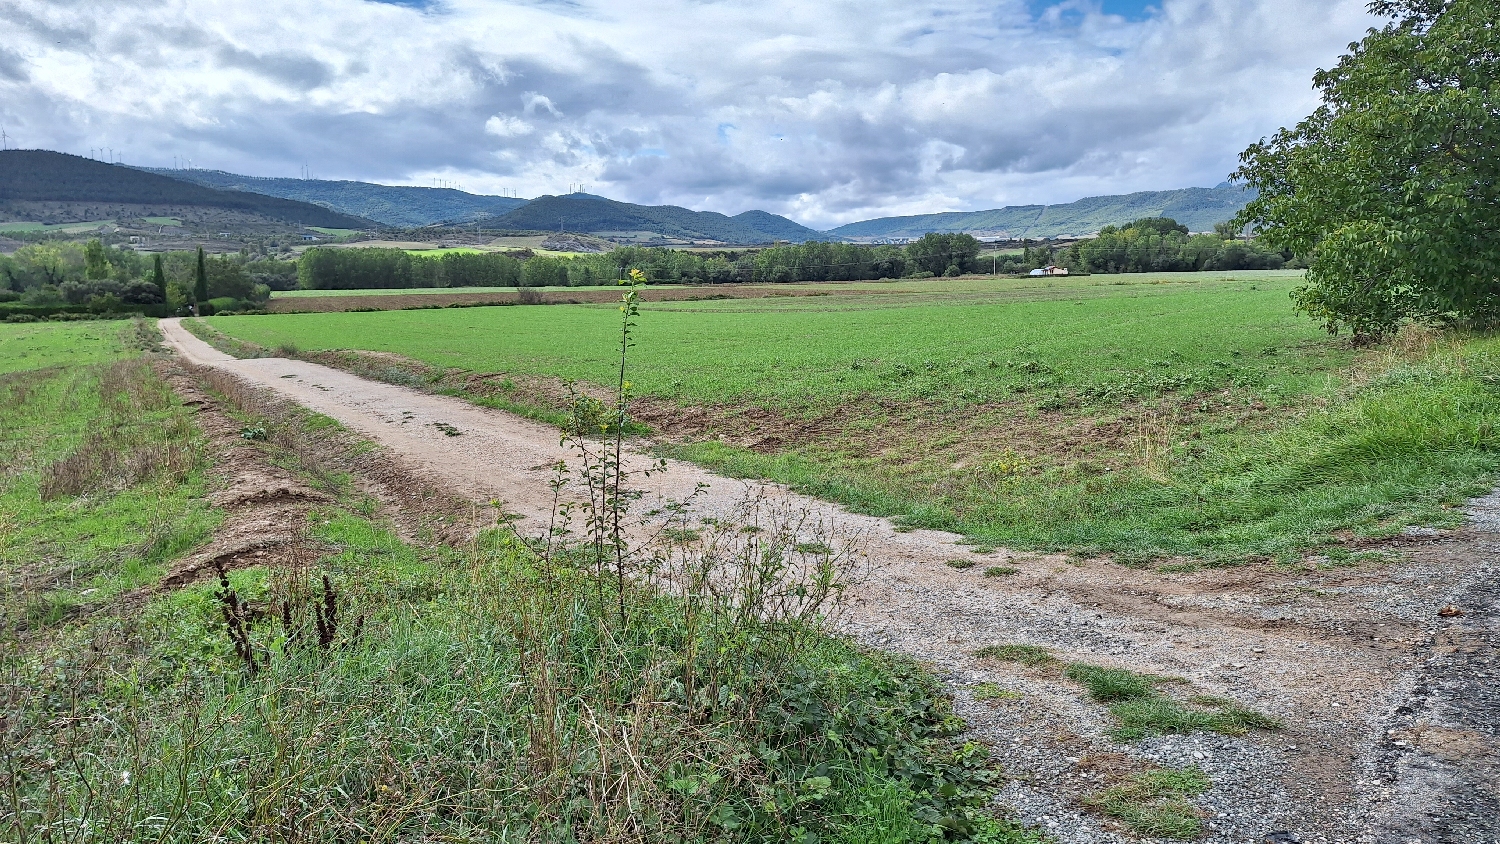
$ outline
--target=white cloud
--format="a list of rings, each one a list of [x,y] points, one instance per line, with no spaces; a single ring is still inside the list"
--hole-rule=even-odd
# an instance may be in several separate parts
[[[496,115],[489,118],[485,124],[485,131],[489,134],[503,138],[509,138],[518,137],[530,134],[534,131],[534,126],[518,118]]]
[[[756,206],[822,227],[873,215],[1064,201],[1086,195],[1217,183],[1247,144],[1305,115],[1315,104],[1309,79],[1370,25],[1362,0],[1163,0],[1144,21],[1101,15],[1098,3],[1067,0],[1040,10],[1032,0],[942,0],[916,5],[898,0],[574,0],[564,3],[446,0],[424,8],[356,0],[329,0],[312,7],[292,0],[141,0],[122,16],[96,0],[0,0],[0,122],[26,145],[84,152],[91,146],[123,149],[129,163],[164,164],[181,155],[203,165],[258,175],[292,175],[306,162],[321,176],[425,184],[433,175],[460,181],[469,189],[557,193],[573,182],[624,200],[684,204],[733,214]]]

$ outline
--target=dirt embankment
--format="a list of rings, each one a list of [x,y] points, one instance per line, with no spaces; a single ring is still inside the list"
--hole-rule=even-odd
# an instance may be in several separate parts
[[[210,502],[227,514],[210,543],[177,564],[155,588],[172,589],[213,573],[216,566],[232,569],[256,565],[280,566],[302,564],[325,551],[305,537],[309,513],[334,501],[343,477],[352,477],[357,489],[381,503],[383,514],[409,534],[424,530],[456,540],[469,535],[477,510],[471,503],[431,486],[401,460],[337,428],[308,426],[308,415],[294,403],[221,370],[176,359],[158,362],[157,371],[195,416],[195,422],[208,439],[217,485]],[[277,453],[291,457],[302,472],[297,474],[276,464]]]
[[[1492,842],[1500,832],[1500,813],[1492,813],[1497,779],[1494,708],[1482,705],[1493,686],[1496,585],[1488,554],[1500,544],[1500,518],[1452,533],[1405,537],[1391,546],[1399,561],[1341,568],[1252,566],[1192,572],[1143,571],[1100,559],[973,549],[948,533],[910,531],[769,485],[730,480],[675,461],[645,477],[652,457],[635,450],[626,459],[644,493],[643,508],[691,498],[693,518],[724,518],[752,494],[774,500],[864,551],[871,573],[847,592],[840,624],[865,643],[923,659],[947,679],[975,740],[991,747],[1010,780],[999,798],[1006,808],[1065,842],[1128,842],[1138,838],[1098,810],[1093,798],[1134,769],[1197,767],[1213,784],[1194,801],[1211,843],[1260,842],[1268,832],[1286,830],[1308,843]],[[570,456],[554,428],[463,402],[295,359],[229,359],[166,319],[168,341],[187,359],[237,376],[329,416],[400,457],[423,482],[475,502],[501,500],[522,532],[540,534],[551,512],[553,467]],[[1174,679],[1161,687],[1177,699],[1227,699],[1282,720],[1285,728],[1236,736],[1199,732],[1122,742],[1111,737],[1116,718],[1058,671],[975,655],[983,647],[1009,643],[1039,645],[1064,662],[1075,660]]]

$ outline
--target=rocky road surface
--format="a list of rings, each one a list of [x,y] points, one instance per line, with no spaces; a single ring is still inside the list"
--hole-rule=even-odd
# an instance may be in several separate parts
[[[1121,776],[1154,765],[1202,768],[1214,785],[1194,801],[1204,815],[1205,841],[1259,844],[1276,831],[1308,844],[1500,844],[1500,688],[1496,652],[1500,620],[1500,575],[1492,562],[1500,544],[1500,498],[1475,501],[1475,521],[1462,531],[1402,538],[1397,561],[1331,569],[1312,563],[1300,570],[1256,566],[1178,573],[1133,570],[1110,562],[997,550],[980,554],[949,533],[911,531],[776,487],[718,477],[690,464],[669,462],[664,470],[635,480],[651,497],[692,503],[697,516],[725,517],[752,495],[775,499],[863,549],[870,571],[848,594],[839,624],[868,644],[924,659],[951,685],[957,710],[1013,777],[999,797],[1006,810],[1068,843],[1141,841],[1122,825],[1087,809],[1087,799]],[[555,429],[511,415],[293,359],[231,359],[187,332],[175,319],[160,322],[170,347],[191,362],[223,369],[326,415],[402,457],[431,481],[478,502],[498,500],[524,533],[541,534],[551,513],[553,466],[569,457]],[[1286,729],[1233,737],[1201,733],[1119,744],[1108,737],[1113,717],[1056,672],[975,657],[977,648],[1007,642],[1043,645],[1059,657],[1180,678],[1185,692],[1228,698],[1283,720]],[[630,469],[644,470],[654,459],[638,448],[627,458]],[[986,576],[987,568],[1015,568],[1013,575]]]

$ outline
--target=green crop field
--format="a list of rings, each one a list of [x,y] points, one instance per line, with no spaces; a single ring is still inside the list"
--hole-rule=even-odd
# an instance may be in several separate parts
[[[1208,280],[1189,285],[1160,285],[1153,279],[1134,285],[1060,285],[1017,290],[1015,283],[971,280],[941,284],[929,294],[769,298],[647,304],[639,323],[632,379],[640,392],[688,403],[757,403],[780,411],[805,415],[873,397],[978,404],[1013,397],[1019,385],[1034,394],[1149,390],[1150,383],[1186,378],[1210,389],[1239,378],[1265,382],[1271,393],[1299,393],[1348,355],[1327,342],[1312,323],[1292,316],[1285,300],[1286,281]],[[429,313],[279,315],[247,320],[212,319],[213,326],[260,345],[292,344],[304,349],[364,349],[399,353],[438,366],[556,376],[608,384],[614,361],[614,306],[556,306],[545,309],[468,309]],[[1265,350],[1292,350],[1289,359],[1271,360]]]
[[[142,221],[153,225],[177,227],[182,225],[182,221],[178,218],[172,217],[142,217]]]
[[[112,321],[92,322],[0,324],[0,373],[42,369],[59,366],[80,366],[102,362],[119,357],[125,351],[120,339],[121,323]]]
[[[1500,399],[1483,379],[1500,370],[1491,338],[1425,337],[1405,350],[1354,350],[1292,312],[1288,296],[1298,273],[1102,275],[1048,280],[976,279],[822,286],[831,295],[648,304],[638,318],[630,368],[643,419],[672,433],[666,451],[728,473],[769,478],[911,525],[956,530],[977,543],[1116,552],[1120,557],[1230,559],[1269,555],[1292,559],[1314,547],[1342,556],[1336,537],[1345,531],[1382,536],[1414,523],[1450,523],[1453,505],[1495,480]],[[610,383],[620,313],[608,305],[214,318],[212,326],[254,344],[303,350],[360,349],[400,354],[430,366],[515,375],[509,394],[473,397],[512,408],[547,402],[527,390],[527,376]]]

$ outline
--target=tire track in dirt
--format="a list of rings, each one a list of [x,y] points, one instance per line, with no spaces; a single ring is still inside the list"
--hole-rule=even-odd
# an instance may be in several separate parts
[[[1307,843],[1371,840],[1384,799],[1365,780],[1382,751],[1391,714],[1406,702],[1436,608],[1455,599],[1459,573],[1478,564],[1474,554],[1433,558],[1417,553],[1404,563],[1325,571],[1254,567],[1169,574],[1131,569],[1105,561],[997,551],[976,555],[950,533],[911,531],[770,485],[727,479],[677,461],[643,479],[654,458],[634,449],[625,462],[650,500],[688,500],[698,516],[725,517],[752,495],[775,500],[861,545],[871,564],[869,575],[848,592],[840,622],[849,633],[872,645],[926,659],[955,689],[955,708],[1015,778],[1000,796],[1007,808],[1066,842],[1136,841],[1120,826],[1081,809],[1084,797],[1101,789],[1100,758],[1204,768],[1215,786],[1198,800],[1210,842],[1259,842],[1269,830],[1291,830]],[[301,361],[275,358],[233,359],[188,333],[175,319],[159,323],[171,347],[191,362],[224,370],[322,413],[388,449],[433,481],[475,501],[499,500],[524,534],[541,535],[551,514],[553,466],[569,457],[556,429],[515,416]],[[1112,718],[1071,683],[1010,664],[974,658],[977,647],[1011,641],[1048,646],[1060,657],[1184,678],[1195,692],[1227,697],[1282,718],[1288,729],[1238,738],[1214,735],[1164,736],[1124,746],[1107,738]],[[1020,700],[976,700],[971,691],[982,682],[1017,690]],[[985,566],[1002,564],[1019,570],[1013,577],[984,577]],[[978,563],[962,571],[944,564],[956,558]]]

